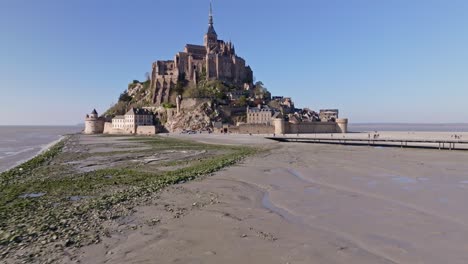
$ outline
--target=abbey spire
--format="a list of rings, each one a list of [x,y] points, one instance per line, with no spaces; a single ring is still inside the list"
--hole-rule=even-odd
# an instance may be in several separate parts
[[[214,28],[213,15],[212,8],[212,4],[210,0],[209,19],[209,25],[207,33],[205,34],[204,41],[205,47],[209,50],[214,46],[215,46],[218,40],[218,37],[216,32]]]
[[[211,26],[212,28],[213,24],[213,18],[212,7],[212,3],[210,0],[210,4],[209,19],[209,26]]]

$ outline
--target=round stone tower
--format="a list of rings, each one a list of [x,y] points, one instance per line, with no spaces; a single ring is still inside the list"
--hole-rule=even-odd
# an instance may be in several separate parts
[[[103,119],[98,117],[98,112],[94,109],[91,114],[86,115],[85,122],[85,127],[84,134],[102,134],[104,130],[104,123],[105,123]]]
[[[286,133],[285,128],[285,121],[281,118],[275,118],[273,119],[273,123],[275,130],[275,134],[280,135],[284,134]]]
[[[340,119],[336,119],[337,128],[337,132],[340,133],[347,133],[348,131],[348,119],[346,118],[342,118]]]

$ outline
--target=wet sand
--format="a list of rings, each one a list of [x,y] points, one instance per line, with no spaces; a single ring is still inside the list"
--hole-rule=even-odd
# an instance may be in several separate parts
[[[44,127],[38,126],[0,126],[0,172],[8,170],[36,156],[62,139],[62,135],[69,134],[73,134],[79,132],[82,128],[75,126],[67,126],[63,127],[57,126]]]
[[[468,153],[430,150],[321,145],[269,142],[257,137],[234,137],[224,136],[189,135],[196,140],[232,144],[267,144],[274,149],[202,180],[174,186],[163,192],[153,205],[137,208],[135,215],[120,224],[108,227],[111,234],[99,244],[83,248],[74,253],[82,263],[357,263],[468,263],[468,211],[464,203],[468,198]]]

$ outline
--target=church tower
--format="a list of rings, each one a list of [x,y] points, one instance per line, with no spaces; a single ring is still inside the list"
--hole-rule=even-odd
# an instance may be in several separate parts
[[[207,49],[208,50],[213,48],[217,43],[218,37],[216,32],[214,28],[213,18],[212,7],[212,3],[210,2],[209,21],[209,25],[207,33],[205,35],[204,40],[204,44]]]

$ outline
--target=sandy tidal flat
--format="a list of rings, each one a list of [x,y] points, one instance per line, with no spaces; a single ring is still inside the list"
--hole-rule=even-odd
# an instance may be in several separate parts
[[[102,243],[81,249],[76,253],[81,263],[360,263],[455,263],[468,263],[468,212],[464,203],[468,198],[468,153],[444,151],[279,143],[269,143],[275,150],[249,159],[242,164],[229,168],[203,180],[175,186],[164,191],[154,205],[137,208],[137,213],[126,223],[112,227],[109,237],[104,239]],[[252,144],[256,137],[249,140],[242,138],[244,144]],[[207,141],[207,136],[193,137],[193,139]],[[229,144],[234,143],[235,139],[229,137]]]

